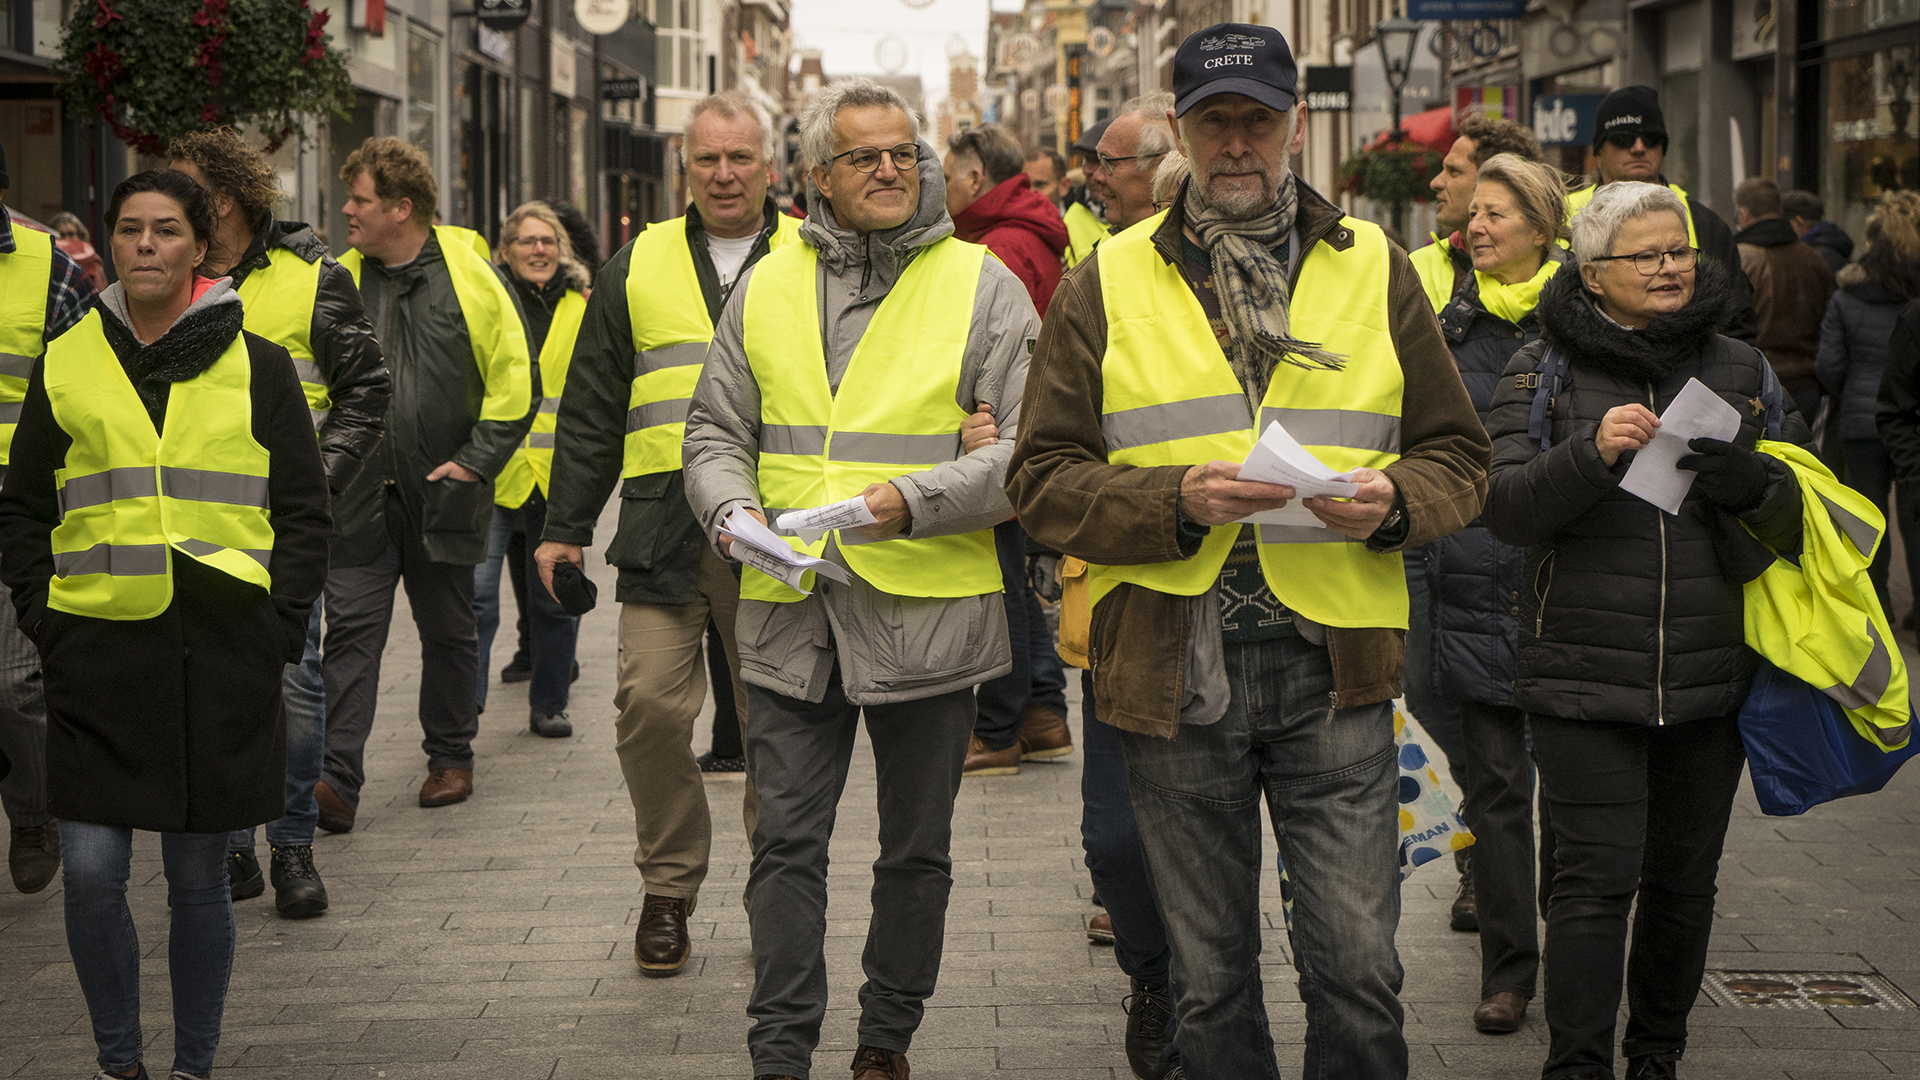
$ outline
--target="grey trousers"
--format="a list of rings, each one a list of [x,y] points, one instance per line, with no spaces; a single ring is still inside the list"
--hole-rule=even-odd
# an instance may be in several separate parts
[[[368,565],[331,569],[325,586],[325,633],[322,656],[326,703],[326,748],[323,778],[348,804],[358,807],[364,779],[364,748],[374,724],[382,658],[393,613],[395,587],[404,585],[421,643],[422,656],[418,708],[428,769],[473,769],[472,742],[479,728],[474,689],[477,675],[477,632],[473,606],[475,582],[474,566],[433,562],[427,556],[420,538],[408,525],[397,496],[388,493],[385,514],[390,540],[386,549]]]
[[[756,980],[748,1003],[748,1043],[755,1074],[781,1074],[807,1080],[827,1003],[826,924],[828,847],[850,763],[862,709],[846,701],[837,666],[821,703],[814,705],[750,684],[745,747],[749,776],[759,792],[759,809],[747,895]],[[972,687],[924,699],[864,709],[876,762],[880,858],[873,864],[872,913],[862,964],[866,979],[859,991],[858,1043],[906,1052],[936,986],[952,879],[950,849],[953,810],[976,713]]]
[[[47,716],[38,651],[18,627],[9,589],[0,584],[0,752],[5,754],[12,770],[0,784],[0,804],[13,827],[28,828],[43,825],[49,820],[46,784],[46,754]]]

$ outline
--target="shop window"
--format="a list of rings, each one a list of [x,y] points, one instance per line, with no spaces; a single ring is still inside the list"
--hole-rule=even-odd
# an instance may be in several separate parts
[[[437,140],[442,80],[440,75],[439,40],[409,24],[407,45],[408,72],[407,139],[433,158],[437,156]]]
[[[1826,134],[1832,150],[1826,157],[1821,191],[1826,198],[1828,218],[1858,237],[1872,206],[1884,191],[1920,189],[1920,118],[1914,117],[1916,97],[1920,97],[1919,49],[1898,47],[1836,61],[1825,67]]]

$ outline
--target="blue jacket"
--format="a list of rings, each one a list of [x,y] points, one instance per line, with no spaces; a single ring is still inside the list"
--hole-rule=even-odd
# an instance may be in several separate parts
[[[1875,415],[1889,339],[1904,301],[1870,279],[1857,264],[1846,267],[1838,277],[1839,288],[1833,293],[1822,323],[1815,372],[1825,392],[1836,399],[1842,440],[1880,440]]]

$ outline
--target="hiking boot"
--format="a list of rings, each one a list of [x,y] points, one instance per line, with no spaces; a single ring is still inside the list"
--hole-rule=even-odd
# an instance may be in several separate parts
[[[1165,1059],[1164,1052],[1169,1039],[1165,1029],[1173,1016],[1168,983],[1150,984],[1138,979],[1131,979],[1132,994],[1121,1003],[1128,1018],[1125,1031],[1125,1050],[1131,1072],[1138,1080],[1166,1080],[1175,1065]]]
[[[261,896],[265,890],[266,884],[262,869],[253,850],[228,851],[226,867],[232,900],[237,901]]]
[[[1471,866],[1471,847],[1456,852],[1455,859],[1460,875],[1458,892],[1451,908],[1450,925],[1454,931],[1467,932],[1477,932],[1478,928],[1476,895]]]
[[[310,918],[324,913],[328,907],[328,894],[314,863],[311,845],[270,845],[271,881],[276,891],[276,908],[281,917],[291,919]]]
[[[61,846],[57,819],[49,819],[44,825],[27,827],[11,827],[9,858],[10,875],[17,890],[24,894],[35,893],[45,888],[55,876],[61,862]]]
[[[977,735],[971,737],[967,756],[963,765],[963,776],[986,776],[1017,775],[1020,770],[1021,751],[1019,742],[1002,750],[990,750]]]
[[[1064,715],[1042,706],[1030,703],[1023,711],[1018,742],[1021,761],[1057,758],[1071,754],[1073,750],[1071,730]]]

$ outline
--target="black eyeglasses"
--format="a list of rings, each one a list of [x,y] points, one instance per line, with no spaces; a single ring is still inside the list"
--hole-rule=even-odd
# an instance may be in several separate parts
[[[1096,154],[1099,164],[1109,173],[1117,172],[1117,166],[1122,163],[1132,161],[1164,157],[1165,153],[1142,154],[1122,157],[1114,157],[1102,154]]]
[[[896,169],[905,170],[917,165],[919,158],[919,146],[914,143],[903,143],[889,149],[867,146],[853,148],[829,159],[829,169],[835,160],[845,156],[855,170],[862,173],[872,173],[878,169],[883,155],[890,155]]]
[[[1607,135],[1605,140],[1609,145],[1622,150],[1629,150],[1634,146],[1636,141],[1642,142],[1649,151],[1664,150],[1667,145],[1667,138],[1662,134],[1622,131],[1617,131]]]
[[[1697,249],[1690,247],[1664,251],[1643,251],[1627,255],[1596,256],[1587,261],[1594,262],[1631,260],[1636,270],[1644,276],[1653,277],[1660,273],[1667,259],[1671,259],[1676,270],[1683,273],[1694,269],[1697,262]]]

